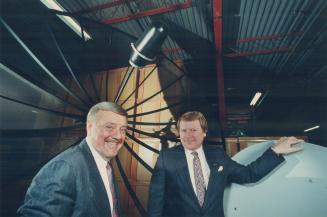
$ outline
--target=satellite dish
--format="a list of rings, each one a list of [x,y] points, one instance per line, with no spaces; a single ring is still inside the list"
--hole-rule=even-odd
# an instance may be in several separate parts
[[[224,200],[224,211],[226,217],[319,217],[325,217],[327,214],[327,208],[326,204],[327,198],[327,172],[326,168],[327,162],[327,148],[312,144],[306,143],[301,145],[305,150],[285,156],[286,161],[257,183],[244,185],[233,184],[229,187],[225,189]],[[248,164],[252,161],[257,158],[268,148],[272,145],[272,142],[265,142],[250,146],[243,150],[233,157],[234,160],[242,164]]]

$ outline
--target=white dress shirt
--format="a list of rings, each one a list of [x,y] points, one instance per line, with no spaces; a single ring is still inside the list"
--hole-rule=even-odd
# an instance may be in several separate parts
[[[198,149],[194,150],[191,150],[184,148],[188,166],[188,168],[192,184],[195,194],[197,195],[195,180],[194,175],[193,160],[194,156],[191,153],[194,151],[196,151],[198,154],[200,160],[202,171],[204,178],[206,188],[207,190],[210,173],[210,169],[208,164],[206,160],[202,145]]]
[[[106,190],[107,195],[109,200],[111,211],[112,214],[113,212],[113,200],[111,192],[109,185],[109,182],[107,172],[107,160],[102,157],[90,143],[87,138],[86,140],[88,145],[90,149],[97,166],[98,170],[100,174]]]

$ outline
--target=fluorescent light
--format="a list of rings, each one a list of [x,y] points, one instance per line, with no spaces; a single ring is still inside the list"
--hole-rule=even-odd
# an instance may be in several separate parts
[[[82,33],[80,24],[74,19],[68,16],[60,15],[56,15],[65,23],[76,33],[81,37],[82,37]],[[48,8],[64,12],[67,12],[59,3],[54,0],[40,0],[43,4],[47,6]],[[87,32],[83,30],[85,40],[87,41],[88,40],[93,38],[87,33]]]
[[[321,126],[318,125],[311,128],[307,128],[309,129],[304,130],[304,132],[313,131],[311,130],[317,129]]]
[[[261,97],[262,93],[261,92],[257,92],[250,103],[250,106],[254,106],[257,102],[260,97]]]

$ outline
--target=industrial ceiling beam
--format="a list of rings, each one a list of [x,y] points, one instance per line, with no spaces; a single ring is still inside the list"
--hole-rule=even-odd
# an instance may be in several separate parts
[[[223,143],[224,143],[225,136],[227,128],[226,119],[226,107],[225,103],[224,82],[224,73],[223,69],[222,50],[222,0],[213,0],[213,14],[214,34],[215,50],[217,81],[218,94],[219,122],[220,124]]]
[[[235,44],[246,43],[258,41],[260,41],[267,40],[265,41],[273,40],[277,40],[282,39],[288,37],[293,37],[300,36],[304,33],[302,32],[291,32],[293,33],[283,34],[269,35],[253,37],[249,38],[238,39],[238,40],[230,42],[227,44],[232,44],[237,43]]]
[[[94,6],[94,7],[87,8],[79,11],[73,12],[71,13],[76,14],[83,14],[97,11],[105,9],[110,8],[121,5],[125,5],[126,3],[136,1],[134,0],[118,0],[111,2]]]
[[[275,53],[282,53],[289,52],[293,49],[287,48],[275,48],[277,49],[261,50],[254,51],[242,52],[228,53],[223,55],[223,56],[232,58],[237,57],[243,57],[259,55],[263,55]]]
[[[174,4],[167,6],[154,9],[152,9],[144,11],[129,15],[120,17],[107,19],[102,21],[102,23],[107,24],[113,24],[127,21],[143,17],[166,13],[171,12],[178,10],[185,9],[191,7],[192,3],[192,0],[187,0],[186,2],[182,3]]]

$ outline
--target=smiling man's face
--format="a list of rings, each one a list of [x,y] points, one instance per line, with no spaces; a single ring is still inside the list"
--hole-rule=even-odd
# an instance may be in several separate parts
[[[195,150],[199,148],[201,146],[206,135],[200,124],[199,120],[190,121],[186,121],[182,120],[180,123],[179,129],[179,133],[181,142],[184,147],[185,148],[191,150]]]
[[[108,160],[112,159],[117,155],[125,140],[126,135],[127,123],[127,119],[123,116],[110,111],[100,110],[96,114],[94,120],[87,121],[87,136],[91,144],[101,156]]]

